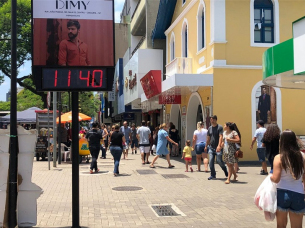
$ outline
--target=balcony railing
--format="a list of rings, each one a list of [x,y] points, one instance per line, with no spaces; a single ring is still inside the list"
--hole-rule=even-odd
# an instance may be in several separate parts
[[[145,40],[146,36],[145,34],[140,40],[136,47],[134,49],[131,54],[131,56],[133,56],[135,52],[139,49]]]
[[[188,58],[181,57],[177,58],[176,58],[171,62],[167,65],[166,66],[166,78],[167,78],[175,74],[191,74],[192,72],[192,58]]]

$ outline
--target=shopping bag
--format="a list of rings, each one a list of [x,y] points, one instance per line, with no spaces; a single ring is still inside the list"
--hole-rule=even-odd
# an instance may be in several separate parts
[[[155,153],[156,151],[156,146],[157,145],[153,144],[152,149]]]
[[[275,217],[275,213],[277,209],[277,193],[276,184],[271,181],[270,176],[267,176],[260,186],[259,187],[255,195],[254,200],[255,205],[261,210],[265,211],[265,219],[268,221],[272,221]],[[266,212],[270,212],[271,213],[266,213]]]

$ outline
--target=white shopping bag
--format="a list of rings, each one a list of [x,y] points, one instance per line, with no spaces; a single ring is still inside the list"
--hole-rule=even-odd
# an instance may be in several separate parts
[[[266,220],[268,221],[272,221],[273,220],[275,216],[274,215],[277,209],[277,193],[276,184],[271,181],[270,176],[267,176],[260,186],[259,187],[255,195],[254,200],[255,205],[261,210],[265,212],[271,212],[270,216],[266,216]]]

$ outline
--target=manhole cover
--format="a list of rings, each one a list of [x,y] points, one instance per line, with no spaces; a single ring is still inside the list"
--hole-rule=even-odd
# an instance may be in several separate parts
[[[143,189],[142,187],[132,186],[119,186],[121,187],[116,187],[112,188],[112,190],[117,191],[138,191]]]
[[[157,216],[159,217],[180,216],[184,216],[184,214],[176,207],[170,204],[166,205],[151,205],[151,207]]]
[[[158,174],[153,170],[135,170],[141,175],[154,174]]]
[[[189,177],[183,174],[162,174],[163,177],[167,179],[180,178],[189,178]]]

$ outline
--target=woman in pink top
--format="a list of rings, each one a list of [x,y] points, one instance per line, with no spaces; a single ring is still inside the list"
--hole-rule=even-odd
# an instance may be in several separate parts
[[[297,138],[294,132],[290,130],[285,130],[281,135],[280,140],[280,144],[279,148],[280,154],[276,155],[274,159],[273,168],[273,173],[270,179],[277,184],[277,210],[276,215],[278,228],[286,227],[288,219],[287,216],[289,213],[290,222],[292,228],[302,228],[303,215],[305,211],[304,192],[305,174],[304,176],[305,165],[305,161],[304,156],[300,150]]]

